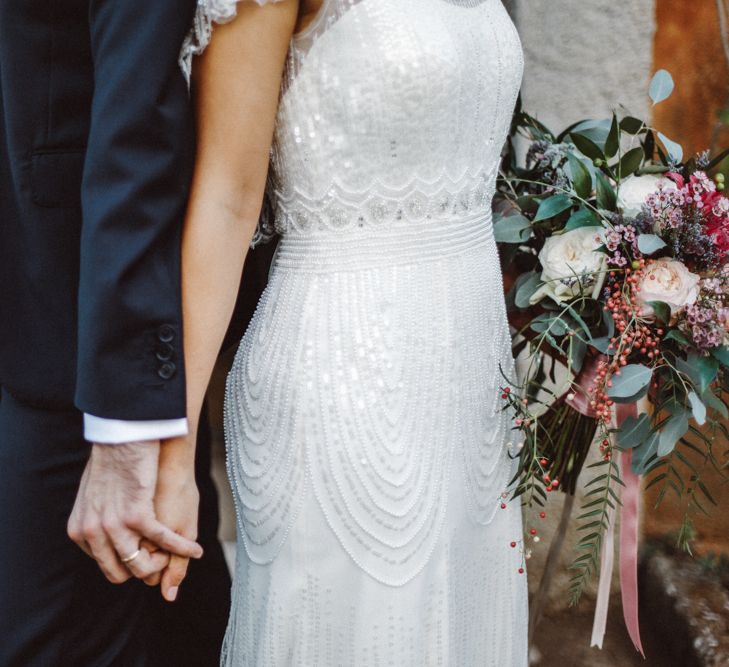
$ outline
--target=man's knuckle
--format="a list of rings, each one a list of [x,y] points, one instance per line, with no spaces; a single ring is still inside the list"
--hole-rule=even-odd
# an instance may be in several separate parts
[[[100,531],[100,526],[98,521],[92,520],[88,520],[83,523],[81,530],[81,534],[83,538],[87,540],[92,539],[96,537]]]
[[[79,525],[76,522],[67,524],[67,534],[72,541],[77,542],[82,541],[83,537],[82,532]]]
[[[126,510],[124,517],[124,522],[126,525],[136,529],[143,527],[147,521],[147,514],[138,508],[130,508]]]
[[[116,516],[109,516],[102,519],[101,526],[107,534],[116,533],[120,527],[120,522]]]

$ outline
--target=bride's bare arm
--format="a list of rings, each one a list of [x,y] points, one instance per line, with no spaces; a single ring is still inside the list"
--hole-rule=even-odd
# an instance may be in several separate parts
[[[298,0],[285,0],[260,7],[253,1],[247,0],[238,5],[238,17],[229,24],[217,26],[209,47],[194,64],[193,79],[197,116],[198,147],[190,199],[184,227],[182,249],[182,274],[184,349],[187,384],[187,409],[190,437],[163,442],[157,494],[157,510],[161,520],[184,535],[196,534],[196,500],[182,504],[179,498],[194,495],[194,439],[204,396],[235,302],[245,257],[260,214],[281,80],[287,50],[297,18]],[[185,576],[186,559],[173,558],[162,578],[162,591],[167,599],[174,599],[179,584]]]
[[[296,22],[298,0],[286,0],[261,7],[250,1],[239,3],[237,18],[229,24],[216,27],[214,37],[202,57],[195,63],[194,80],[198,130],[197,158],[182,245],[184,331],[186,371],[188,382],[188,415],[191,431],[195,429],[206,388],[234,306],[245,256],[260,214],[283,67],[289,42]]]

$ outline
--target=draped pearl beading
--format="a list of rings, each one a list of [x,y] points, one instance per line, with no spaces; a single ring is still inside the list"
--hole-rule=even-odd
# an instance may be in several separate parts
[[[329,526],[353,561],[377,581],[392,586],[404,585],[425,567],[442,531],[452,483],[462,484],[466,513],[476,525],[490,523],[509,482],[508,439],[511,424],[498,399],[502,375],[511,373],[510,338],[504,315],[498,257],[492,231],[490,206],[430,223],[407,221],[374,229],[366,225],[339,235],[328,229],[284,234],[274,259],[272,277],[238,353],[228,381],[225,423],[229,448],[229,473],[236,498],[241,540],[252,563],[271,563],[284,545],[304,501],[312,492]]]

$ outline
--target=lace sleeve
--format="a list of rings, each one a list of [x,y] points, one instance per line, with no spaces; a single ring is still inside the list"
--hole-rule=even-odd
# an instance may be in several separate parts
[[[183,43],[179,60],[181,68],[189,85],[192,68],[192,61],[195,56],[201,54],[210,42],[214,23],[222,24],[232,21],[236,16],[238,2],[255,2],[260,6],[281,1],[283,0],[198,0],[196,11],[192,26]]]

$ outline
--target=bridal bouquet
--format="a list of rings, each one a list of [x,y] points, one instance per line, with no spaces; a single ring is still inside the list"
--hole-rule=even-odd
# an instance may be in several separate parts
[[[729,433],[721,418],[729,417],[724,391],[729,390],[729,199],[723,195],[724,175],[715,172],[728,152],[712,158],[708,152],[684,161],[681,147],[637,118],[616,114],[606,121],[581,121],[557,135],[518,108],[502,167],[495,204],[494,230],[507,280],[512,283],[507,299],[512,324],[518,331],[513,344],[524,370],[522,379],[505,378],[502,399],[516,414],[521,448],[515,494],[538,506],[557,488],[571,494],[592,447],[600,449],[579,520],[580,542],[570,594],[576,602],[598,564],[627,476],[646,476],[649,485],[661,485],[660,498],[671,492],[688,500],[688,511],[703,511],[714,500],[701,475],[707,465],[721,472],[726,454],[718,445]],[[674,81],[663,70],[652,79],[651,96],[656,104],[670,96]],[[526,165],[519,167],[518,149],[526,150]],[[690,534],[688,514],[681,535]]]

